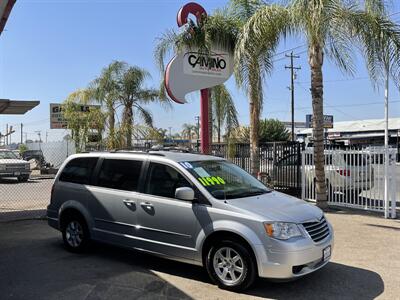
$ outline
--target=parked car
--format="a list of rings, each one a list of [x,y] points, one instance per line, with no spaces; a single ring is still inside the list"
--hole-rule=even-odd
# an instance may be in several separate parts
[[[18,157],[13,151],[4,149],[0,149],[0,178],[11,177],[16,177],[20,181],[28,181],[30,174],[30,166],[28,162]]]
[[[32,170],[33,169],[39,169],[48,166],[48,165],[45,160],[43,153],[41,150],[27,150],[22,153],[22,158],[25,160],[30,162]]]
[[[335,194],[340,193],[344,193],[357,195],[364,190],[372,189],[374,185],[374,172],[367,155],[364,155],[360,152],[356,151],[352,152],[337,150],[325,150],[325,173],[328,193],[331,197]],[[306,153],[306,160],[304,166],[304,171],[302,170],[303,164],[299,160],[300,156],[296,154],[290,155],[283,158],[278,161],[271,172],[275,185],[280,186],[297,186],[298,183],[302,184],[301,177],[303,172],[305,176],[305,185],[315,187],[315,169],[312,154]]]
[[[205,267],[212,280],[222,288],[237,291],[248,288],[258,276],[283,280],[298,278],[322,268],[330,261],[334,236],[332,227],[319,208],[299,199],[269,189],[238,166],[218,157],[171,151],[151,151],[147,153],[127,152],[103,153],[91,153],[72,155],[64,162],[56,176],[47,210],[48,224],[61,232],[66,249],[75,252],[85,251],[91,241],[103,242],[135,249],[175,260]]]

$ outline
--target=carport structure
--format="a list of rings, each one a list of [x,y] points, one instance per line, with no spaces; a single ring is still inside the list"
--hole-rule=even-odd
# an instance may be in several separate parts
[[[3,31],[5,27],[7,21],[11,11],[16,1],[17,0],[3,0],[1,1],[0,2],[0,36]]]

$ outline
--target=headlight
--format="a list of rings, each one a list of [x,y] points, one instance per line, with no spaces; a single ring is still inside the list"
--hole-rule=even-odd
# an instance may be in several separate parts
[[[269,223],[264,223],[264,225],[267,235],[273,238],[279,239],[282,240],[287,240],[294,237],[301,236],[302,236],[302,234],[297,224],[292,223],[278,222],[271,222]]]

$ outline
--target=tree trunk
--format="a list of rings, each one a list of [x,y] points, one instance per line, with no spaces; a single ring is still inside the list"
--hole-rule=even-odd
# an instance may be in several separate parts
[[[311,89],[313,113],[313,133],[314,155],[316,194],[316,198],[317,206],[322,209],[326,209],[328,205],[327,203],[326,180],[325,175],[324,142],[324,130],[323,126],[324,122],[323,115],[323,76],[322,72],[323,58],[324,55],[323,50],[319,45],[309,46],[309,63],[311,70]]]
[[[115,110],[112,104],[110,105],[108,105],[108,112],[109,132],[108,145],[108,149],[115,149],[116,147],[116,142],[115,144],[116,139],[115,134]]]
[[[221,122],[220,118],[218,118],[217,127],[217,138],[219,144],[221,141]]]
[[[132,148],[132,136],[133,116],[133,108],[132,110],[133,103],[131,100],[127,100],[124,108],[123,117],[123,122],[122,120],[123,127],[125,134],[125,139],[126,145],[125,145],[128,149]]]
[[[258,75],[257,66],[255,63],[255,69],[250,76],[249,92],[250,124],[250,154],[251,174],[256,177],[257,177],[260,170],[259,151],[259,123],[260,119],[261,107],[262,95],[260,94],[261,86],[261,81]]]
[[[210,148],[208,152],[209,153],[211,152],[213,140],[213,117],[212,100],[212,88],[208,89],[209,95],[208,102],[209,100],[208,108],[209,114],[208,112],[209,132],[209,138]]]

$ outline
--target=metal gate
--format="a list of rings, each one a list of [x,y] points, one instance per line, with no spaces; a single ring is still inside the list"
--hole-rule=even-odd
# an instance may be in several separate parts
[[[373,211],[384,212],[386,217],[396,218],[396,199],[400,199],[399,191],[400,181],[399,173],[400,167],[396,165],[396,149],[390,149],[386,158],[384,149],[359,150],[325,150],[325,170],[328,200],[328,205],[342,206]],[[309,148],[302,152],[302,199],[315,201],[315,171],[313,157],[313,149]],[[387,170],[385,173],[385,160],[389,160]],[[387,181],[387,187],[385,190],[385,181]]]
[[[274,189],[297,197],[301,197],[301,158],[302,144],[295,142],[275,142],[271,143],[263,143],[259,145],[259,150],[260,168],[259,179],[263,181],[266,185]],[[212,144],[212,154],[226,158],[236,164],[250,173],[251,172],[250,155],[250,144],[239,143],[230,145],[224,144]]]

